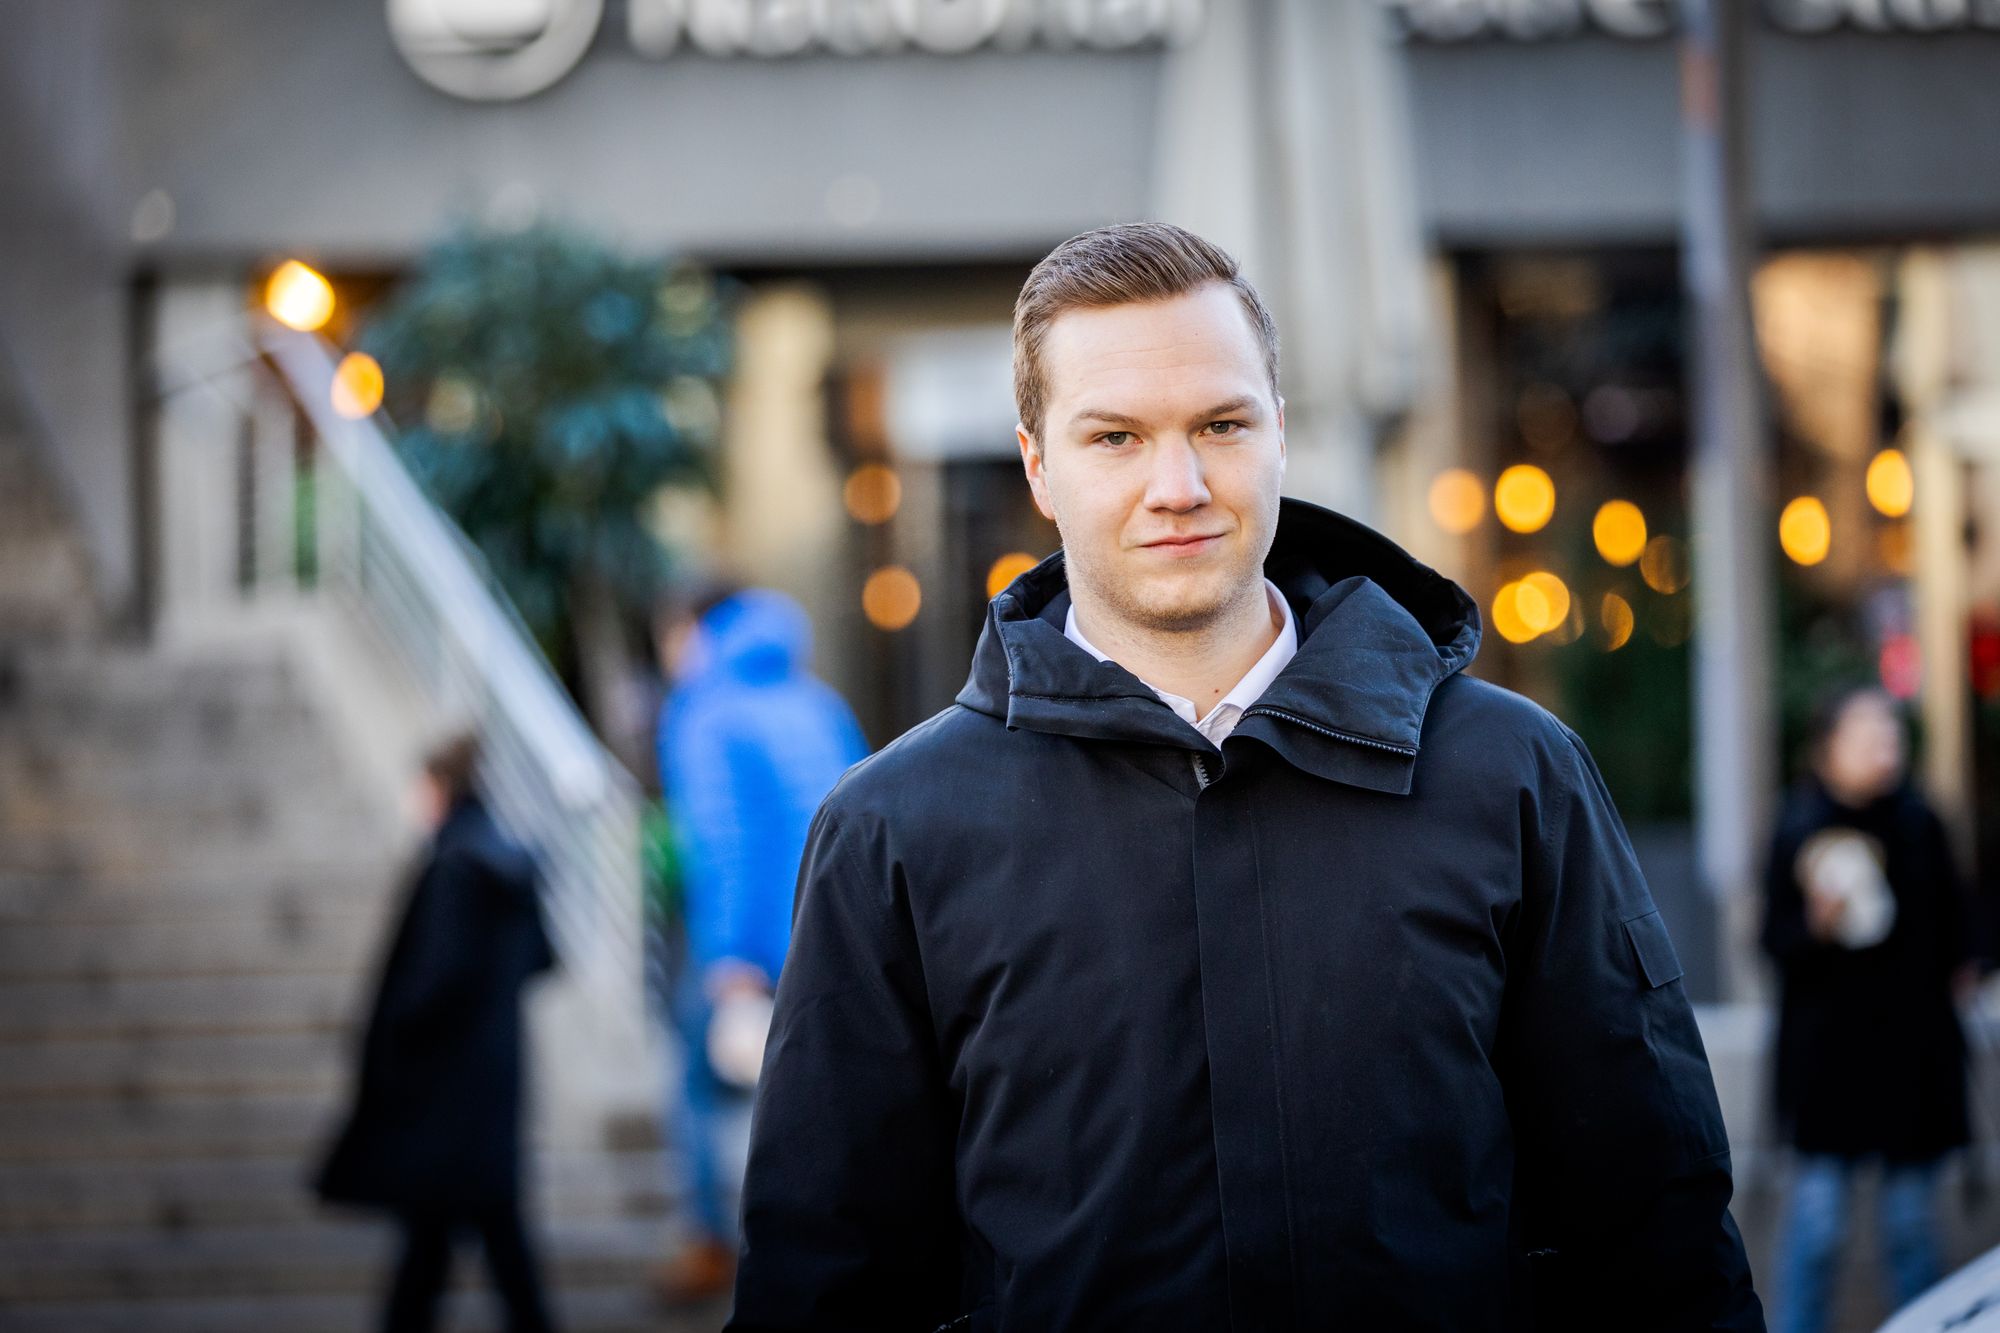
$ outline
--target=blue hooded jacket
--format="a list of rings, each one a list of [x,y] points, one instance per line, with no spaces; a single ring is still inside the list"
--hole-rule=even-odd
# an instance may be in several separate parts
[[[662,711],[658,745],[662,783],[681,843],[689,946],[698,971],[727,958],[753,964],[776,980],[789,942],[795,882],[811,819],[820,802],[845,770],[867,754],[866,742],[849,708],[836,692],[808,672],[811,627],[803,608],[782,593],[753,588],[713,607],[700,621],[699,660],[668,696]]]

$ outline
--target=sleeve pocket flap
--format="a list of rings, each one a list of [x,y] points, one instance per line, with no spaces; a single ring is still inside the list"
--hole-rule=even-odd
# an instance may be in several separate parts
[[[1683,971],[1665,923],[1657,909],[1624,922],[1624,928],[1649,987],[1657,989],[1683,976]]]

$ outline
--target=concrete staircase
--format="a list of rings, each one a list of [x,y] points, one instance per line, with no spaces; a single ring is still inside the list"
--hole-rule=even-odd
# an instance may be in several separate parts
[[[283,658],[235,647],[223,654],[167,657],[137,649],[15,648],[0,665],[0,1329],[351,1330],[368,1328],[393,1238],[375,1219],[320,1210],[303,1183],[345,1099],[353,1025],[361,1013],[409,839],[393,810],[394,793],[369,794],[337,761],[311,697]],[[669,1215],[657,1150],[643,1145],[542,1153],[536,1162],[537,1200],[557,1297],[571,1329],[663,1328],[642,1295],[643,1268],[662,1252]],[[489,1327],[497,1318],[464,1261],[453,1327]]]

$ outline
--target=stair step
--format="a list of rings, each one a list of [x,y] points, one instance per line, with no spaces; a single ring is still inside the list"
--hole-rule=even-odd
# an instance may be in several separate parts
[[[308,748],[325,740],[320,718],[305,702],[281,697],[234,700],[224,697],[161,700],[82,695],[23,703],[19,698],[0,706],[0,742],[8,746],[45,746],[70,740],[94,749],[126,747],[141,760],[215,753],[231,748],[270,746],[274,752]]]
[[[120,703],[155,704],[168,711],[191,704],[216,702],[254,707],[273,702],[298,702],[308,696],[279,650],[243,650],[226,653],[166,653],[126,647],[95,645],[82,649],[56,647],[16,652],[12,660],[10,700],[25,711],[76,704]]]
[[[186,811],[154,810],[105,816],[52,803],[38,809],[21,807],[0,796],[0,825],[6,844],[0,862],[19,867],[71,867],[135,871],[145,867],[218,870],[285,852],[303,859],[317,854],[315,848],[359,849],[381,844],[387,836],[378,821],[308,808],[283,812],[252,806],[218,810],[194,801]]]
[[[194,800],[178,811],[161,805],[110,807],[95,802],[38,797],[30,804],[0,792],[0,826],[7,845],[0,863],[22,866],[71,865],[138,868],[149,865],[157,872],[225,867],[239,860],[252,864],[278,854],[330,860],[323,848],[346,849],[345,863],[352,865],[355,849],[385,844],[393,836],[373,814],[354,807],[312,805],[310,792],[301,795],[304,808],[286,808],[263,796],[245,796],[224,801]]]
[[[281,748],[271,743],[248,755],[234,747],[168,755],[151,764],[128,751],[118,753],[55,749],[57,741],[0,743],[0,794],[17,801],[58,798],[69,804],[85,803],[106,812],[176,806],[193,794],[206,803],[225,807],[254,800],[267,805],[275,793],[294,801],[364,812],[382,818],[394,818],[400,792],[362,793],[328,769],[328,757],[322,745]]]
[[[56,1229],[142,1227],[177,1229],[301,1224],[324,1214],[305,1186],[313,1156],[146,1161],[110,1160],[0,1163],[0,1233],[46,1233]],[[552,1218],[587,1217],[659,1218],[673,1210],[672,1181],[659,1150],[607,1153],[573,1151],[532,1153],[536,1215]]]
[[[0,1102],[0,1162],[19,1163],[117,1159],[141,1160],[289,1156],[303,1160],[321,1149],[342,1111],[339,1087],[331,1085],[316,1092],[245,1098],[198,1096],[159,1098],[142,1097]]]
[[[379,1317],[375,1293],[237,1297],[200,1297],[144,1302],[80,1301],[10,1308],[4,1325],[12,1333],[274,1333],[350,1333],[373,1326]],[[727,1319],[729,1303],[721,1299],[705,1309],[665,1314],[653,1306],[636,1280],[595,1288],[556,1290],[552,1296],[561,1327],[572,1333],[716,1333]],[[503,1327],[497,1307],[486,1291],[462,1289],[447,1297],[441,1325],[458,1333],[483,1333]],[[470,1257],[461,1252],[458,1268],[470,1272]]]
[[[53,924],[60,921],[161,920],[197,912],[267,912],[307,903],[336,903],[359,910],[376,910],[409,866],[411,850],[400,836],[363,855],[352,849],[321,848],[305,855],[244,857],[219,868],[160,864],[87,867],[74,864],[33,866],[3,864],[7,853],[0,850],[0,923],[33,919]]]
[[[242,739],[218,742],[207,738],[182,738],[182,744],[144,748],[127,736],[74,731],[50,722],[9,721],[0,712],[0,783],[28,787],[53,786],[73,795],[100,794],[138,800],[191,791],[257,791],[277,781],[309,784],[331,795],[347,796],[354,788],[340,769],[329,768],[327,734],[319,724],[305,721],[262,728]]]
[[[84,1300],[112,1291],[130,1300],[374,1291],[394,1254],[394,1229],[363,1213],[333,1213],[296,1227],[199,1228],[181,1232],[126,1228],[48,1236],[0,1236],[0,1306],[29,1301]],[[671,1238],[665,1224],[622,1220],[545,1220],[537,1228],[552,1281],[559,1287],[630,1281],[661,1256]],[[471,1277],[469,1266],[461,1266],[461,1280]]]
[[[246,911],[183,911],[140,919],[68,920],[16,919],[0,931],[0,981],[266,975],[361,970],[376,956],[384,925],[384,898],[378,891],[368,908],[283,901]]]
[[[291,1033],[178,1036],[0,1045],[0,1104],[105,1097],[255,1096],[328,1090],[334,1087],[353,1062],[346,1028],[329,1026]]]
[[[0,1063],[9,1060],[8,1045],[26,1042],[46,1043],[112,1039],[131,1041],[176,1036],[346,1030],[360,1015],[365,978],[359,975],[309,973],[304,975],[217,977],[103,977],[95,979],[0,982]]]
[[[147,1095],[137,1090],[91,1097],[0,1101],[0,1164],[75,1163],[111,1160],[138,1162],[180,1161],[201,1162],[239,1158],[289,1157],[307,1161],[322,1151],[346,1110],[351,1073],[341,1068],[315,1088],[246,1096],[205,1094]]]
[[[38,835],[0,825],[0,875],[79,875],[133,879],[150,874],[184,880],[213,876],[282,875],[300,871],[329,872],[366,866],[390,852],[401,840],[375,825],[335,833],[319,830],[277,836],[228,836],[186,828],[168,828],[152,839],[123,833],[114,826],[84,827]]]

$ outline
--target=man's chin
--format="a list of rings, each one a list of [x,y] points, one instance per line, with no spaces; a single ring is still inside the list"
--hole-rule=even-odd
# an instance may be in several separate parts
[[[1213,585],[1210,580],[1202,580],[1199,587],[1145,589],[1138,597],[1121,605],[1120,610],[1133,622],[1155,632],[1182,633],[1204,630],[1214,624],[1227,612],[1230,601],[1226,589]]]

